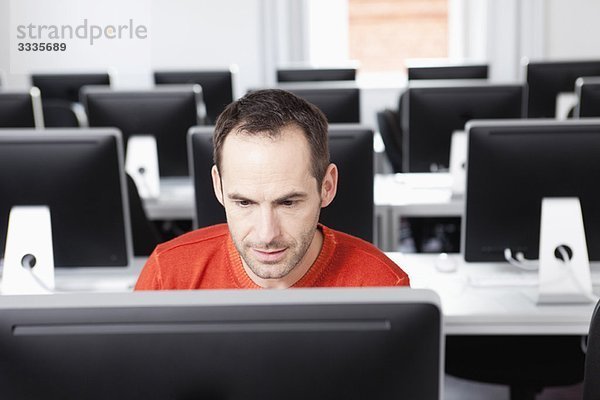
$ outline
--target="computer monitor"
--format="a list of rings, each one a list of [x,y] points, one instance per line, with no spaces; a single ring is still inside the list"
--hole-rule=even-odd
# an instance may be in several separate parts
[[[327,81],[354,81],[356,78],[356,68],[312,68],[308,67],[304,68],[277,68],[277,83],[288,82],[304,82]]]
[[[563,121],[549,120],[493,121],[476,121],[468,125],[469,145],[467,168],[466,204],[463,232],[465,261],[482,262],[504,261],[504,250],[508,248],[514,253],[522,251],[527,259],[538,259],[542,197],[578,197],[581,203],[590,261],[600,261],[600,188],[598,184],[600,165],[597,160],[600,153],[600,119]]]
[[[35,127],[40,128],[44,127],[42,108],[40,98],[40,93],[37,88],[33,88],[27,91],[0,90],[0,128],[31,128]]]
[[[576,117],[600,117],[600,77],[584,77],[577,79],[575,88],[578,100],[574,115]]]
[[[202,93],[200,85],[161,85],[153,89],[142,90],[112,90],[107,87],[85,86],[81,92],[81,100],[86,110],[90,126],[101,127],[115,127],[122,131],[125,147],[129,138],[134,135],[151,135],[155,137],[158,149],[159,171],[161,177],[178,176],[188,176],[186,137],[188,129],[203,122],[199,111],[203,106]]]
[[[433,291],[404,288],[314,288],[304,289],[245,291],[236,290],[118,293],[95,293],[46,296],[0,296],[0,346],[2,353],[0,384],[4,398],[15,400],[28,399],[224,399],[236,400],[281,399],[390,399],[395,398],[435,400],[441,397],[444,343],[439,297]]]
[[[160,71],[154,72],[154,84],[199,84],[202,88],[203,99],[206,105],[206,110],[207,116],[205,122],[206,125],[214,125],[218,117],[228,104],[232,102],[234,98],[233,87],[233,72],[230,68],[225,70],[189,71]]]
[[[38,87],[41,92],[42,99],[58,99],[76,103],[79,102],[79,90],[85,85],[111,85],[109,73],[70,73],[68,74],[31,74],[31,80],[32,86]]]
[[[451,79],[488,79],[488,64],[465,64],[463,65],[433,65],[411,66],[407,67],[408,80],[423,80],[440,79],[444,80]]]
[[[341,84],[337,83],[319,84],[284,84],[278,85],[278,89],[286,90],[304,99],[318,107],[324,113],[327,118],[329,123],[360,123],[360,89],[353,84]]]
[[[475,83],[463,81],[431,82],[423,82],[409,84],[403,111],[403,165],[405,172],[434,172],[448,169],[451,139],[453,131],[463,131],[467,121],[478,119],[521,118],[524,114],[523,103],[524,89],[522,85],[512,84],[503,85]]]
[[[121,140],[119,132],[113,129],[82,129],[12,130],[0,130],[0,223],[0,259],[4,256],[9,213],[12,207],[27,205],[47,205],[51,215],[54,262],[56,267],[128,267],[132,252],[127,197],[124,178]]]
[[[359,237],[367,241],[373,242],[374,200],[373,133],[369,128],[356,125],[334,125],[329,126],[329,146],[331,162],[337,165],[339,173],[338,189],[334,201],[327,207],[321,210],[320,222],[327,226]],[[196,198],[195,211],[195,227],[203,227],[226,222],[226,216],[223,208],[214,195],[210,170],[213,164],[213,146],[212,139],[214,127],[195,127],[190,130],[189,143],[192,175],[194,180]]]
[[[574,92],[575,82],[578,77],[589,76],[600,76],[600,60],[593,60],[591,61],[572,61],[550,62],[528,62],[526,65],[526,79],[528,90],[528,112],[527,116],[530,118],[554,118],[556,113],[557,96],[561,93],[567,92],[570,93]]]

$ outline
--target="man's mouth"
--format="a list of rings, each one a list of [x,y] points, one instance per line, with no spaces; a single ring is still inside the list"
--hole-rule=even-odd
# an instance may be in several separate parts
[[[272,263],[280,261],[284,256],[285,252],[288,248],[278,249],[273,249],[265,250],[253,248],[252,250],[256,258],[261,262],[268,263]]]

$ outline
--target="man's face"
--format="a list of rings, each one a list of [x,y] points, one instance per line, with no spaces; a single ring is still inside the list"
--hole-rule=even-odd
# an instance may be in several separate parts
[[[315,177],[311,174],[309,145],[301,129],[292,125],[282,129],[281,135],[275,139],[262,135],[248,135],[232,132],[223,143],[220,172],[213,168],[213,181],[217,196],[225,208],[229,229],[236,247],[246,267],[261,279],[281,279],[301,263],[315,237],[320,208],[323,204],[321,190],[318,186]]]

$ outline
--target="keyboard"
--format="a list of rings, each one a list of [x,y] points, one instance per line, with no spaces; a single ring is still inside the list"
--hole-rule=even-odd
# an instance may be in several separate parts
[[[502,273],[498,273],[482,276],[470,276],[468,279],[469,284],[473,287],[537,287],[539,283],[538,273],[516,273],[504,272]],[[600,286],[600,275],[592,275],[592,286]]]
[[[539,281],[537,273],[533,274],[499,273],[491,275],[469,277],[468,280],[470,285],[474,287],[535,287],[538,285]]]

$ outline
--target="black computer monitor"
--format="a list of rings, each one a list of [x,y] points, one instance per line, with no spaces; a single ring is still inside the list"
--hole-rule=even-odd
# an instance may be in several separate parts
[[[448,169],[451,138],[454,131],[463,131],[467,121],[478,119],[520,118],[524,115],[523,104],[524,89],[522,85],[510,84],[500,85],[451,81],[445,82],[422,82],[411,84],[408,89],[403,111],[403,165],[405,172],[433,172]]]
[[[440,79],[444,80],[451,79],[488,79],[488,64],[465,64],[463,65],[449,65],[411,66],[407,67],[408,80],[421,80]]]
[[[162,85],[153,89],[143,90],[112,90],[107,87],[85,86],[81,92],[81,100],[86,110],[90,126],[101,127],[116,127],[122,131],[125,147],[129,138],[134,135],[151,135],[155,137],[158,149],[159,171],[161,177],[178,176],[188,176],[186,137],[189,128],[203,122],[199,112],[203,105],[201,89],[199,85]]]
[[[26,205],[48,205],[51,215],[54,256],[55,267],[125,267],[129,265],[132,253],[129,218],[123,168],[122,146],[119,132],[112,129],[86,129],[10,130],[0,130],[0,212],[0,259],[4,254],[9,213],[12,207]]]
[[[556,107],[557,97],[560,93],[565,92],[572,93],[574,90],[575,82],[578,77],[589,76],[600,76],[600,60],[593,61],[572,61],[550,62],[528,62],[526,65],[526,79],[528,90],[528,112],[527,116],[530,118],[554,118],[556,113]]]
[[[214,125],[218,117],[228,104],[232,102],[234,98],[233,87],[233,73],[231,69],[226,70],[188,71],[160,71],[154,72],[154,80],[155,84],[199,84],[202,88],[203,99],[206,105],[206,117],[205,124],[210,125]]]
[[[507,247],[514,253],[523,252],[526,258],[538,259],[542,197],[578,197],[581,203],[590,261],[600,261],[600,188],[598,181],[600,166],[597,159],[600,152],[600,119],[562,121],[548,120],[526,121],[484,121],[474,122],[468,126],[469,146],[467,168],[466,209],[463,228],[465,261],[504,261],[504,251]]]
[[[0,90],[0,128],[43,128],[44,123],[39,91],[36,87],[26,91]]]
[[[584,77],[582,78],[578,78],[576,82],[576,86],[575,90],[578,98],[578,100],[574,115],[576,117],[600,117],[600,77]]]
[[[318,107],[325,115],[329,123],[360,123],[360,89],[354,85],[339,84],[282,84],[277,87],[288,91],[304,99]]]
[[[226,399],[233,400],[284,399],[412,399],[435,400],[440,398],[444,348],[439,298],[433,291],[404,288],[304,289],[246,291],[220,290],[185,292],[95,293],[46,296],[0,296],[0,384],[4,398],[13,400],[30,399]]]
[[[70,73],[68,74],[31,74],[31,80],[32,86],[39,87],[43,99],[58,99],[73,102],[79,102],[79,92],[81,88],[86,85],[111,85],[109,73]]]
[[[374,200],[373,133],[370,129],[355,125],[330,125],[329,130],[329,145],[331,161],[337,165],[339,172],[339,179],[336,197],[329,206],[321,210],[320,222],[327,226],[359,237],[367,241],[373,242]],[[190,130],[190,159],[193,160],[191,173],[194,180],[196,197],[195,212],[195,227],[203,227],[226,222],[226,216],[223,208],[214,195],[210,170],[213,164],[213,148],[212,139],[214,127],[195,127]]]
[[[277,68],[277,83],[288,82],[304,82],[327,81],[354,81],[356,78],[356,68],[309,68]]]

